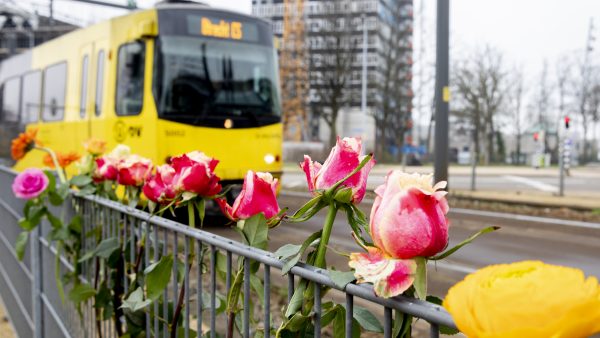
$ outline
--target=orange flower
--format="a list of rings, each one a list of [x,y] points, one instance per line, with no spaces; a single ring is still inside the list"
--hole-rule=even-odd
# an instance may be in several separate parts
[[[36,140],[37,129],[32,129],[22,133],[20,133],[18,137],[12,140],[11,149],[11,155],[13,159],[17,161],[21,159],[31,150],[37,145],[41,145],[39,141]]]
[[[94,156],[97,156],[103,154],[106,150],[106,142],[102,140],[92,138],[84,142],[84,149],[90,154]]]
[[[63,154],[56,151],[56,155],[58,163],[61,168],[65,168],[75,161],[80,160],[81,156],[75,152],[71,152],[67,154]],[[50,154],[46,154],[43,159],[43,163],[47,166],[53,168],[55,167],[52,158]]]

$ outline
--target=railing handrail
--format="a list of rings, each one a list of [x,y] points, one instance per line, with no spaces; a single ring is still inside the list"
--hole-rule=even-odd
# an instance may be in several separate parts
[[[349,283],[345,288],[341,288],[332,281],[327,270],[304,264],[299,262],[289,271],[294,275],[332,288],[389,308],[394,309],[409,315],[421,318],[430,323],[445,326],[456,329],[456,326],[450,314],[442,307],[429,302],[400,295],[393,298],[383,298],[376,296],[371,285]],[[276,258],[273,253],[246,245],[240,242],[217,235],[203,230],[193,228],[181,223],[163,218],[138,209],[133,208],[114,201],[93,195],[78,197],[103,206],[107,207],[156,226],[182,234],[216,247],[281,270],[285,262]]]

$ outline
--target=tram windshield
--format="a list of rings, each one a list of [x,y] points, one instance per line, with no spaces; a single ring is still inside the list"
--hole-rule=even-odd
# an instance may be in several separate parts
[[[280,121],[281,110],[279,100],[276,57],[274,49],[268,46],[240,41],[189,36],[166,35],[157,39],[153,88],[160,118],[191,124],[223,128],[225,120],[233,121],[227,128],[252,127],[276,123]]]

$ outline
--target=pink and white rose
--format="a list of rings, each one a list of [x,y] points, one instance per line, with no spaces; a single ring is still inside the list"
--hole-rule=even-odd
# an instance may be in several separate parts
[[[193,151],[183,155],[172,158],[171,164],[175,171],[175,176],[173,180],[173,184],[174,188],[177,193],[188,192],[196,194],[200,196],[213,196],[221,191],[220,179],[214,172],[215,168],[219,161],[213,158],[208,157],[204,153],[197,151]]]
[[[137,155],[130,155],[117,164],[118,173],[117,180],[120,185],[139,187],[143,185],[146,179],[150,176],[153,166],[150,160]]]
[[[310,156],[305,155],[304,160],[300,165],[306,176],[309,190],[314,194],[316,190],[326,190],[355,170],[358,166],[365,156],[361,156],[362,146],[362,142],[360,138],[347,138],[340,139],[338,136],[336,145],[332,149],[327,159],[322,165],[318,162],[311,160]],[[371,159],[367,164],[356,173],[346,180],[342,185],[352,189],[352,197],[351,202],[356,204],[361,202],[365,194],[368,175],[375,163],[375,159]]]
[[[445,181],[432,185],[432,175],[409,174],[397,171],[392,171],[386,176],[384,184],[375,189],[376,197],[371,211],[370,222],[371,235],[375,245],[391,257],[406,259],[417,257],[431,257],[445,249],[448,243],[448,236],[449,222],[446,216],[449,209],[445,196],[447,192],[442,190],[446,185]]]
[[[376,197],[370,214],[370,231],[375,247],[365,247],[368,253],[351,253],[349,266],[355,269],[355,276],[359,283],[365,282],[373,283],[376,294],[383,297],[391,297],[401,294],[411,286],[415,279],[416,267],[415,257],[432,257],[445,249],[448,243],[449,222],[446,216],[449,209],[445,196],[447,192],[439,190],[446,187],[446,181],[432,185],[432,175],[408,174],[398,171],[391,171],[386,177],[384,184],[375,189]]]
[[[41,169],[31,168],[25,170],[17,175],[13,182],[12,187],[13,192],[16,197],[23,199],[29,200],[37,197],[45,191],[49,184],[49,180],[45,173]]]
[[[156,167],[156,174],[152,175],[145,183],[142,190],[145,196],[150,200],[156,203],[163,204],[168,204],[176,197],[176,193],[172,184],[175,174],[175,170],[167,164]]]
[[[280,208],[277,201],[276,193],[278,182],[270,173],[256,172],[248,171],[243,184],[242,190],[234,202],[232,206],[228,205],[225,199],[217,199],[216,201],[219,205],[223,213],[231,220],[236,221],[243,219],[247,219],[259,213],[263,213],[266,219],[270,219],[278,215]]]
[[[103,156],[95,159],[96,166],[94,172],[92,173],[92,177],[96,183],[101,182],[105,180],[111,180],[113,181],[117,180],[118,172],[117,165],[120,161],[118,159],[107,156]]]

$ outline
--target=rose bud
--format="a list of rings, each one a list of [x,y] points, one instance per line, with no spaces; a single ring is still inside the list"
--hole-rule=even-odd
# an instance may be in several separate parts
[[[308,155],[304,155],[304,161],[300,165],[306,176],[309,190],[315,194],[315,190],[325,190],[331,187],[341,180],[357,168],[365,156],[361,156],[362,143],[360,138],[346,138],[340,139],[338,136],[336,145],[332,148],[331,152],[326,160],[322,165],[317,162],[313,162]],[[342,185],[352,189],[352,194],[351,203],[358,204],[363,198],[366,190],[367,178],[370,171],[375,164],[375,160],[372,159],[356,173],[346,180]]]
[[[404,259],[416,257],[431,257],[445,249],[448,243],[448,234],[449,222],[446,216],[449,208],[445,197],[446,191],[438,191],[446,186],[446,182],[440,182],[433,187],[431,183],[433,175],[408,174],[398,171],[392,171],[386,176],[384,184],[375,189],[376,197],[371,211],[370,222],[370,230],[374,244],[387,255],[395,258]]]
[[[270,219],[278,215],[280,211],[276,196],[276,192],[278,181],[270,173],[256,172],[248,171],[243,184],[242,190],[234,202],[232,206],[228,205],[225,199],[216,199],[223,213],[231,220],[236,221],[243,219],[247,219],[259,213],[263,213],[266,219]]]

